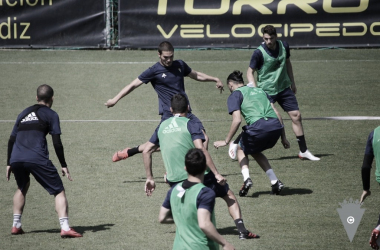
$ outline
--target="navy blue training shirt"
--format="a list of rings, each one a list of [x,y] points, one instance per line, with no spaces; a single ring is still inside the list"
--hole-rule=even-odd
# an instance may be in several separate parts
[[[148,69],[143,72],[138,78],[141,81],[146,84],[150,82],[155,90],[158,96],[159,104],[159,114],[171,116],[170,108],[171,104],[171,100],[172,96],[178,93],[185,95],[188,100],[188,98],[185,92],[184,81],[184,77],[190,74],[192,70],[184,61],[180,60],[174,60],[170,67],[164,67],[158,62]]]
[[[47,133],[54,135],[61,135],[60,123],[58,114],[47,106],[37,104],[27,108],[19,114],[12,131],[11,136],[17,137],[14,143],[10,160],[11,164],[15,162],[27,162],[42,165],[47,165],[49,158],[49,153],[46,138]],[[42,130],[43,124],[47,126]],[[38,106],[39,106],[39,110],[34,111]]]

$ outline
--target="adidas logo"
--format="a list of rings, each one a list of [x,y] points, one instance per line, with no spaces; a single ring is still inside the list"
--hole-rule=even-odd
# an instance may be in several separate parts
[[[181,130],[181,128],[179,128],[177,123],[176,123],[175,119],[172,119],[171,124],[170,122],[169,126],[165,127],[165,129],[163,131],[164,135],[165,134],[176,132],[180,132]]]
[[[21,123],[27,122],[31,121],[38,120],[38,119],[35,113],[33,112],[29,114],[21,120]]]

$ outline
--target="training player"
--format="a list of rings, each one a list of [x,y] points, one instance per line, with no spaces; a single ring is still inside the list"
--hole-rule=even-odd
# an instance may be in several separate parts
[[[171,223],[175,222],[176,226],[176,234],[173,246],[173,249],[186,249],[190,250],[197,249],[210,249],[215,250],[220,249],[218,245],[222,245],[224,250],[231,249],[235,249],[225,238],[218,233],[215,227],[215,217],[214,213],[215,197],[215,193],[203,184],[204,174],[207,167],[206,162],[206,158],[202,150],[193,148],[189,150],[185,156],[185,164],[188,175],[186,180],[174,186],[168,192],[165,200],[160,210],[159,219],[160,223]]]
[[[239,238],[243,239],[258,238],[258,236],[252,233],[245,228],[242,218],[240,207],[234,194],[230,189],[224,178],[218,172],[209,153],[203,145],[204,137],[199,123],[197,123],[187,118],[188,106],[186,96],[182,94],[177,94],[172,97],[171,104],[171,109],[174,116],[162,122],[155,132],[157,138],[155,142],[148,142],[143,154],[144,162],[147,178],[145,189],[149,197],[155,189],[155,184],[152,172],[152,164],[151,155],[158,146],[160,147],[165,168],[167,172],[166,179],[169,185],[172,186],[187,179],[187,174],[184,168],[185,164],[184,160],[185,156],[189,149],[196,148],[201,149],[206,158],[206,163],[208,167],[205,174],[204,180],[204,184],[216,192],[216,197],[220,197],[224,199],[228,207],[229,212],[234,221],[239,232]]]
[[[227,102],[229,115],[232,115],[232,123],[225,140],[213,142],[216,148],[227,146],[239,128],[241,123],[241,116],[243,116],[247,125],[243,127],[243,130],[237,151],[237,155],[241,170],[244,179],[244,183],[239,193],[240,196],[246,196],[253,183],[249,175],[248,161],[248,154],[252,156],[267,175],[271,183],[272,190],[271,194],[278,195],[284,187],[283,183],[278,179],[262,151],[273,147],[281,136],[282,143],[285,148],[289,148],[289,143],[286,138],[281,116],[270,101],[268,96],[262,89],[255,87],[249,87],[244,85],[242,74],[240,71],[235,71],[227,77],[227,85],[231,92]]]
[[[376,159],[376,169],[375,173],[376,181],[380,184],[380,125],[370,133],[367,142],[361,171],[362,173],[363,191],[360,202],[361,203],[371,194],[370,189],[370,179],[372,163],[374,158]],[[379,249],[377,242],[380,232],[380,214],[379,218],[375,228],[372,232],[369,244],[374,249]]]
[[[62,174],[72,181],[65,159],[63,147],[60,136],[61,132],[59,118],[57,113],[51,109],[53,102],[54,90],[48,85],[40,85],[37,90],[37,98],[38,104],[27,108],[20,113],[13,128],[8,144],[7,172],[6,175],[8,182],[12,171],[13,171],[18,187],[13,199],[13,225],[11,231],[12,235],[24,234],[21,222],[21,217],[24,209],[26,196],[30,183],[30,174],[32,174],[35,178],[50,194],[55,196],[55,206],[59,219],[61,227],[61,237],[82,237],[82,235],[70,228],[68,220],[68,204],[63,184],[57,170],[50,160],[47,146],[46,135],[51,133],[55,151],[62,167]]]
[[[170,109],[170,101],[172,96],[177,93],[183,94],[186,98],[189,104],[188,98],[185,92],[184,79],[187,76],[197,81],[206,82],[216,82],[216,86],[222,93],[223,89],[223,84],[219,79],[191,69],[183,60],[174,60],[174,48],[170,42],[164,41],[158,47],[158,53],[159,61],[144,72],[119,92],[113,99],[109,99],[105,104],[108,108],[114,106],[119,100],[133,91],[144,83],[146,84],[150,82],[158,95],[159,107],[159,115],[161,115],[161,121],[162,121],[172,116]],[[127,148],[114,154],[112,159],[114,162],[125,159],[143,151],[147,143],[131,148]],[[200,120],[196,116],[191,113],[191,107],[187,117],[201,124]],[[207,149],[208,139],[206,134],[205,135],[206,140],[205,143]],[[156,138],[153,137],[148,141],[153,142]],[[202,125],[203,133],[205,131]]]
[[[301,114],[299,110],[298,103],[295,95],[297,91],[294,79],[290,55],[289,45],[284,41],[277,40],[277,36],[276,29],[271,25],[267,25],[262,30],[264,42],[255,50],[251,58],[250,64],[247,71],[248,86],[252,85],[255,87],[257,86],[261,88],[269,95],[273,102],[273,103],[278,102],[285,112],[287,112],[292,121],[292,127],[297,139],[299,145],[300,151],[298,155],[301,159],[304,158],[314,161],[320,160],[320,158],[314,156],[307,148],[302,123]],[[257,71],[257,82],[255,81],[254,74]]]

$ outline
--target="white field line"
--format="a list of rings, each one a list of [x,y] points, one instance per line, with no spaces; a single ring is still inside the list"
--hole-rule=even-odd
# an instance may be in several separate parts
[[[0,64],[21,65],[27,64],[34,65],[32,64],[39,65],[51,64],[62,65],[114,65],[118,65],[118,64],[122,65],[145,64],[153,64],[157,62],[155,61],[130,62],[57,62],[59,61],[51,62],[27,62],[29,61],[23,62],[13,62],[5,61],[1,62],[0,60]],[[349,62],[380,62],[380,60],[292,60],[292,62],[299,63],[324,63]],[[197,63],[205,64],[209,64],[217,62],[220,63],[226,63],[230,64],[241,63],[247,63],[247,61],[232,61],[224,60],[222,61],[185,61],[189,64],[199,64]]]
[[[334,117],[319,117],[301,118],[304,120],[350,120],[354,121],[367,120],[380,120],[380,117],[374,116],[338,116]],[[61,122],[160,122],[160,120],[61,120]],[[11,123],[15,122],[15,120],[0,120],[0,123]],[[221,120],[201,120],[204,122],[218,122]],[[290,120],[289,118],[285,118],[284,120]]]

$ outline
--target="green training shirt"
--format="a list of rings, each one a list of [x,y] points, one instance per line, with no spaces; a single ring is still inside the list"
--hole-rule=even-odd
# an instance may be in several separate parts
[[[241,105],[241,112],[247,124],[250,125],[262,118],[266,120],[269,118],[278,118],[276,114],[271,105],[266,93],[260,88],[255,88],[244,86],[236,89],[235,91],[240,91],[243,96],[243,101]]]
[[[187,124],[189,119],[185,117],[172,117],[162,122],[159,128],[158,132],[158,136],[160,144],[160,148],[165,167],[167,174],[167,179],[171,182],[178,182],[187,179],[187,173],[184,168],[185,166],[185,156],[189,149],[194,148],[194,144],[190,132],[188,131]]]
[[[182,188],[182,183],[178,183],[173,189],[170,198],[171,211],[176,225],[176,233],[173,246],[173,250],[209,250],[207,249],[215,250],[219,250],[219,245],[214,241],[210,240],[200,228],[198,223],[197,206],[197,198],[199,193],[205,186],[201,183],[195,185],[186,190]],[[215,227],[215,218],[214,211],[211,215],[211,220]]]
[[[280,40],[278,40],[279,50],[279,54],[277,58],[274,58],[268,54],[262,46],[259,46],[258,49],[262,52],[264,63],[260,70],[257,71],[258,75],[257,77],[258,87],[262,88],[266,92],[270,95],[275,95],[289,87],[292,83],[287,73],[286,60],[286,52],[285,48]]]
[[[374,130],[372,145],[373,147],[373,152],[375,157],[376,163],[376,167],[375,174],[377,182],[379,182],[380,184],[380,126]]]

